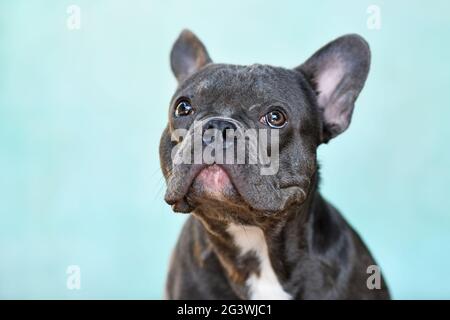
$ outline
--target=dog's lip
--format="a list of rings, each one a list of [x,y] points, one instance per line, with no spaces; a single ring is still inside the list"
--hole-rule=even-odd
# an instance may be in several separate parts
[[[167,191],[165,196],[165,200],[169,205],[173,205],[182,200],[186,197],[186,195],[192,187],[197,178],[203,171],[208,169],[213,166],[216,166],[224,171],[228,178],[232,187],[248,206],[252,207],[241,194],[235,184],[233,180],[233,176],[230,172],[230,169],[220,164],[214,163],[212,164],[203,164],[197,167],[192,167],[186,178],[189,179],[184,188],[182,192],[175,192],[177,193]]]
[[[211,164],[207,164],[202,167],[194,176],[190,182],[190,184],[188,190],[191,188],[199,176],[206,170],[222,170],[225,174],[230,184],[235,191],[242,197],[239,192],[234,183],[232,176],[229,171],[229,169],[222,165],[220,164],[215,163]]]
[[[227,176],[231,181],[231,178],[229,174],[224,168],[222,165],[216,163],[212,163],[214,164],[206,165],[197,173],[193,179],[194,182],[203,171],[207,170],[222,170]]]
[[[278,198],[274,198],[275,204],[273,205],[261,206],[261,204],[257,202],[253,203],[252,199],[245,196],[240,189],[239,185],[247,182],[236,181],[236,175],[232,173],[232,168],[224,165],[214,164],[224,170],[230,180],[232,186],[238,195],[242,200],[242,204],[252,211],[272,214],[284,210],[294,203],[297,199],[302,202],[306,199],[307,195],[306,191],[297,184],[297,181],[291,181],[279,187],[281,188],[278,190],[286,195],[277,195]],[[190,170],[185,173],[183,177],[178,176],[176,179],[181,180],[188,180],[180,188],[172,188],[170,181],[165,197],[165,201],[174,208],[179,206],[179,210],[173,210],[181,212],[191,212],[194,208],[188,201],[189,198],[188,193],[197,177],[201,172],[211,164],[199,164],[197,165],[191,165]]]

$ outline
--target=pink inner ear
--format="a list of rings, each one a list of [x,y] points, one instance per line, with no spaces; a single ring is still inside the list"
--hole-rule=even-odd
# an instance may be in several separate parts
[[[341,63],[333,63],[331,67],[326,67],[325,70],[320,73],[317,79],[317,88],[319,92],[318,101],[319,107],[324,107],[331,101],[329,101],[333,93],[344,76],[344,70]]]

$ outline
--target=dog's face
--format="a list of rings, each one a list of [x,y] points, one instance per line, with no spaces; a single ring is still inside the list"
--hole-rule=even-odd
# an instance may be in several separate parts
[[[161,165],[168,185],[165,199],[176,211],[189,212],[196,208],[223,208],[230,211],[246,212],[249,216],[245,220],[251,220],[251,215],[273,216],[284,211],[293,204],[304,202],[312,187],[312,180],[316,172],[316,150],[319,145],[328,141],[346,129],[350,122],[355,100],[363,86],[369,69],[370,51],[365,41],[355,34],[338,38],[321,49],[303,64],[293,70],[263,65],[242,66],[212,63],[205,48],[198,38],[189,31],[184,31],[174,44],[171,54],[171,66],[179,84],[170,104],[168,125],[161,138],[160,151]],[[177,161],[181,154],[188,154],[194,158],[209,148],[213,141],[221,144],[214,146],[214,157],[233,148],[230,158],[226,161]],[[230,132],[238,133],[249,132],[258,134],[256,140],[246,139],[242,145],[237,142],[239,135],[231,136]],[[237,160],[240,145],[244,147],[244,162]],[[272,170],[263,172],[269,163],[258,160],[268,158]],[[195,132],[200,132],[200,144],[195,145]],[[177,134],[181,129],[186,133],[182,138]],[[259,158],[261,152],[267,157]],[[262,140],[262,133],[268,135]]]

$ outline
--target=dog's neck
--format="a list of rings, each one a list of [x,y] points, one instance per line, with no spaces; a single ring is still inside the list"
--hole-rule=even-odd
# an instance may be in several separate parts
[[[207,233],[214,250],[227,274],[234,291],[242,298],[249,299],[290,299],[291,295],[283,289],[282,283],[286,283],[291,276],[291,270],[297,261],[289,256],[286,244],[295,241],[297,248],[301,251],[307,251],[308,242],[311,237],[308,230],[312,230],[311,226],[314,203],[320,195],[317,190],[318,174],[311,185],[312,187],[305,202],[292,206],[282,214],[251,224],[239,222],[232,222],[222,218],[226,214],[233,216],[239,216],[239,212],[225,212],[221,209],[208,207],[207,209],[200,207],[194,211],[194,215],[200,219]]]

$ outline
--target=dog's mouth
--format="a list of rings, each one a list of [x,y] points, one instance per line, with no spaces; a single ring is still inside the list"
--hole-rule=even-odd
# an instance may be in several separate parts
[[[166,202],[171,205],[175,212],[189,213],[202,204],[239,207],[266,214],[273,214],[284,210],[295,202],[303,202],[306,198],[309,181],[302,179],[300,185],[298,181],[294,183],[282,184],[273,176],[263,176],[259,175],[258,167],[246,165],[225,165],[215,164],[211,165],[199,164],[183,165],[175,166],[167,181],[168,186],[165,198]]]
[[[170,196],[169,189],[166,195],[166,201],[173,206],[174,211],[181,212],[190,212],[195,207],[204,203],[208,203],[212,204],[215,202],[218,204],[222,203],[228,205],[234,205],[239,206],[246,205],[244,199],[239,193],[230,175],[222,165],[217,164],[205,165],[199,167],[194,167],[187,173],[183,182],[184,186],[178,186],[182,189],[188,188],[186,194],[182,198],[180,193],[176,202],[167,196]]]
[[[199,173],[194,179],[191,189],[201,189],[201,191],[215,198],[219,198],[225,194],[231,189],[235,189],[228,174],[221,166],[217,164],[213,164],[202,169]]]

